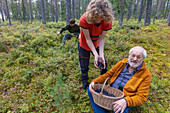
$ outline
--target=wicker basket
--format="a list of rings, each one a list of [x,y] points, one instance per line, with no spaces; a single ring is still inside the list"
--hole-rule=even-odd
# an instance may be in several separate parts
[[[107,78],[102,86],[102,84],[95,84],[93,89],[90,84],[90,87],[89,87],[93,97],[94,102],[101,107],[102,107],[108,110],[113,110],[113,102],[117,101],[118,100],[123,98],[124,97],[124,93],[121,91],[115,88],[109,86],[105,86],[106,83],[109,78]],[[103,95],[103,89],[104,89],[110,94],[112,94],[116,97],[114,97]],[[95,92],[96,89],[100,89],[102,88],[101,93],[100,91],[100,95],[98,92]]]

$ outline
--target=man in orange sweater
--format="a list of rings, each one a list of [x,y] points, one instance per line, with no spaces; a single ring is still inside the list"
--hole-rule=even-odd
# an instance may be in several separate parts
[[[101,85],[109,76],[110,80],[109,86],[122,90],[125,96],[124,98],[119,100],[115,102],[113,102],[113,113],[128,113],[129,109],[135,106],[138,106],[143,104],[146,102],[149,90],[149,88],[151,80],[151,74],[147,68],[145,63],[144,60],[146,58],[147,54],[145,49],[140,46],[134,46],[129,52],[129,58],[126,58],[121,61],[120,61],[111,69],[106,73],[93,80],[90,85],[92,87],[94,87],[94,84],[100,83]],[[105,113],[106,111],[105,109],[101,107],[94,103],[93,98],[91,93],[88,88],[88,92],[89,98],[90,98],[94,113]]]

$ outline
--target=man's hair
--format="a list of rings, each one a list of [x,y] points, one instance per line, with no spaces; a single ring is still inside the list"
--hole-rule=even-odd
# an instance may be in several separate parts
[[[136,46],[132,48],[131,48],[129,52],[129,55],[133,50],[134,49],[139,49],[143,51],[143,55],[145,59],[147,55],[147,54],[146,50],[142,47],[140,46]]]
[[[75,24],[75,19],[73,18],[69,20],[70,25],[71,24]]]
[[[91,1],[88,6],[86,10],[87,11],[87,15],[86,19],[88,23],[93,24],[95,23],[94,18],[98,16],[102,16],[104,18],[103,20],[108,22],[111,23],[113,19],[113,15],[111,3],[110,4],[109,0],[91,0]]]

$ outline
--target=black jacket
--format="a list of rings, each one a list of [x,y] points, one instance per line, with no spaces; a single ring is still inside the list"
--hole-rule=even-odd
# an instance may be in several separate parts
[[[60,33],[61,33],[66,30],[67,30],[71,33],[80,33],[80,27],[76,24],[73,26],[67,25],[64,27],[60,29]]]

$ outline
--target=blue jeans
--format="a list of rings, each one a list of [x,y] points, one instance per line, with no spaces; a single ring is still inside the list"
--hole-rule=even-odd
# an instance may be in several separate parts
[[[89,89],[90,88],[87,89],[88,95],[89,96],[93,109],[94,113],[107,113],[108,110],[105,109],[97,105],[94,101],[91,93]],[[133,107],[126,107],[123,113],[128,113],[128,111]],[[115,113],[114,110],[113,113]],[[119,113],[120,113],[120,112],[119,111]]]
[[[89,64],[90,56],[91,51],[88,51],[79,46],[79,42],[78,44],[79,54],[79,58],[81,70],[81,77],[83,84],[83,89],[86,89],[89,85],[88,80],[88,76],[89,66],[88,68]],[[104,69],[100,69],[100,75],[101,75],[107,72],[107,62],[105,58],[105,62],[106,68]],[[96,47],[96,50],[99,54],[99,46],[97,49]]]
[[[62,43],[65,44],[65,41],[69,39],[71,39],[72,36],[69,34],[65,33],[63,39],[62,38]],[[79,35],[79,33],[73,33],[74,35],[78,37]]]

